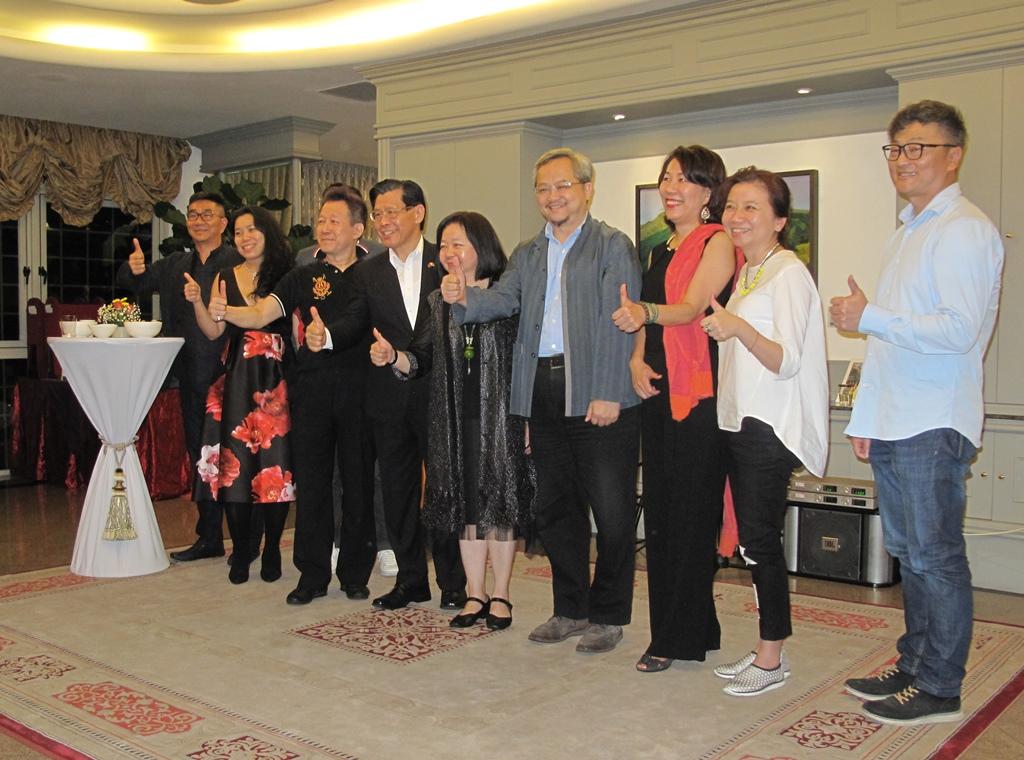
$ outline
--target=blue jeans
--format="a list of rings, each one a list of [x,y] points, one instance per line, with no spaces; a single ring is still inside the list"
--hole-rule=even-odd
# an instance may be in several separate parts
[[[955,429],[934,429],[901,441],[871,440],[870,461],[874,475],[886,550],[900,561],[906,631],[897,644],[900,671],[915,676],[915,687],[940,698],[959,697],[972,635],[973,595],[962,527],[966,503],[965,479],[976,448]]]

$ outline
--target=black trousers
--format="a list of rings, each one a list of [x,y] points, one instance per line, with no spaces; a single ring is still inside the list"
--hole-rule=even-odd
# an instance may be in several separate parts
[[[422,524],[420,507],[423,483],[423,468],[428,446],[426,399],[413,399],[406,406],[404,413],[373,418],[372,425],[381,479],[383,503],[388,536],[399,567],[396,582],[408,588],[423,589],[429,586],[425,548],[426,532]],[[437,582],[442,591],[464,590],[466,581],[456,534],[432,536],[431,547]]]
[[[335,533],[333,478],[337,466],[343,488],[339,555],[336,574],[343,585],[366,585],[376,557],[376,543],[373,510],[373,461],[367,424],[363,413],[364,397],[362,378],[333,368],[297,373],[289,389],[292,420],[292,439],[297,490],[296,521],[293,561],[300,573],[299,588],[326,589],[332,574],[331,559]]]
[[[705,661],[707,651],[719,649],[721,632],[714,601],[713,581],[716,570],[716,549],[722,514],[727,455],[724,436],[718,427],[715,398],[702,399],[681,422],[672,419],[666,383],[661,393],[642,402],[643,496],[651,633],[650,655],[675,659]]]
[[[779,641],[792,635],[788,578],[782,539],[787,503],[787,491],[791,473],[801,463],[782,443],[768,424],[748,416],[742,422],[740,431],[726,433],[730,453],[729,476],[736,515],[741,556],[750,567],[758,605],[760,639],[767,641]]]
[[[179,388],[186,447],[194,475],[196,463],[200,460],[203,427],[206,411],[206,399],[208,387],[181,384]],[[197,501],[198,517],[195,531],[200,540],[212,543],[219,543],[223,541],[223,507],[215,501],[203,500]]]
[[[639,452],[639,407],[623,408],[617,421],[606,427],[593,426],[582,417],[565,417],[565,367],[552,368],[542,360],[535,377],[530,424],[530,440],[539,483],[535,509],[537,534],[551,563],[553,576],[554,614],[603,624],[624,625],[631,621],[635,556],[636,475]],[[593,582],[590,576],[590,524],[587,507],[592,510],[597,528],[597,557]]]

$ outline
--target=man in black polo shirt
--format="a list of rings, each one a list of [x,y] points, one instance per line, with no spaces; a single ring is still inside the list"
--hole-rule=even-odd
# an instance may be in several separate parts
[[[159,292],[163,336],[184,338],[184,346],[175,359],[171,372],[179,385],[186,445],[192,466],[199,460],[207,391],[218,370],[225,336],[212,341],[203,334],[196,323],[193,305],[184,299],[185,273],[189,274],[200,286],[203,302],[210,298],[212,281],[221,270],[235,266],[243,261],[235,249],[222,241],[228,223],[223,199],[215,193],[199,192],[190,197],[187,209],[187,226],[193,245],[191,250],[175,252],[148,265],[137,239],[133,251],[117,273],[117,285],[133,291],[137,297],[155,291]],[[189,548],[169,555],[177,562],[224,555],[222,524],[224,508],[215,501],[198,501],[197,541]]]
[[[290,604],[305,604],[326,594],[332,573],[331,560],[334,531],[332,480],[336,462],[343,486],[340,549],[336,573],[349,599],[366,599],[369,595],[367,584],[377,554],[373,513],[373,461],[363,414],[370,334],[344,351],[313,353],[301,339],[289,385],[297,501],[294,562],[301,574],[297,586],[285,599]],[[245,328],[258,328],[299,308],[302,325],[310,323],[312,307],[325,319],[340,314],[351,298],[351,268],[358,265],[360,249],[356,246],[367,220],[367,208],[359,192],[350,187],[338,187],[325,193],[315,228],[319,249],[312,263],[297,267],[280,280],[272,295],[251,307],[228,307],[218,295],[210,303],[210,315]]]

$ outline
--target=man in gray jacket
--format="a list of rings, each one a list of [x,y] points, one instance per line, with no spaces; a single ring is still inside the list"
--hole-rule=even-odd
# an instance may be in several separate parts
[[[442,282],[442,294],[462,323],[486,322],[518,313],[520,320],[514,351],[511,412],[529,418],[529,436],[538,475],[536,514],[538,534],[551,563],[553,575],[554,615],[529,634],[532,641],[551,644],[581,634],[577,652],[611,651],[622,638],[622,626],[630,622],[634,567],[635,486],[639,444],[639,400],[632,388],[628,363],[634,337],[617,330],[610,316],[620,303],[620,285],[625,284],[632,298],[639,293],[641,273],[635,250],[627,235],[589,216],[594,191],[594,170],[589,158],[573,150],[561,147],[547,152],[536,161],[534,173],[535,195],[546,224],[540,235],[517,246],[501,279],[489,289],[467,288],[460,273],[449,274]],[[589,506],[597,526],[597,558],[593,582],[589,572],[590,536]]]

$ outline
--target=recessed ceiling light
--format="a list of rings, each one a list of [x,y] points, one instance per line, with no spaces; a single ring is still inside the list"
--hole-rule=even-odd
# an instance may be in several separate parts
[[[615,113],[612,118],[616,121],[621,121],[625,119],[626,119],[626,115],[622,113]]]
[[[813,93],[813,89],[808,87],[802,87],[797,90],[797,94],[805,95]]]

